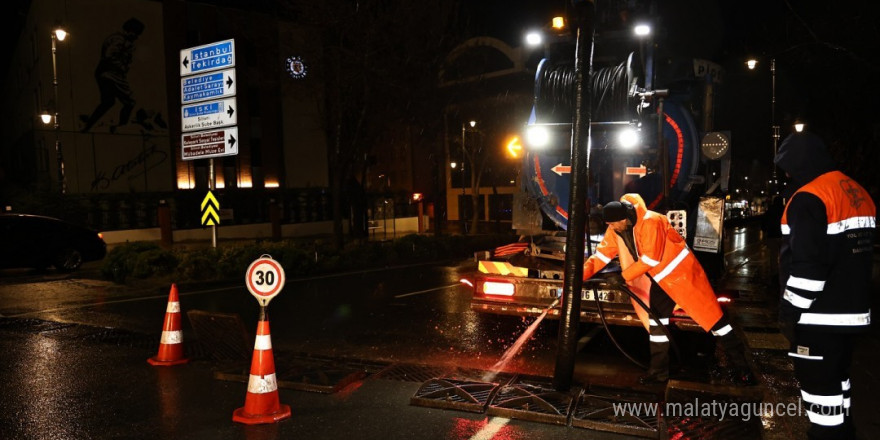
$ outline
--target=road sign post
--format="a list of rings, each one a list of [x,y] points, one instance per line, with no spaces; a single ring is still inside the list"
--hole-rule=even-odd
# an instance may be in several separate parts
[[[184,49],[180,51],[181,101],[181,117],[182,123],[181,152],[183,160],[209,158],[209,196],[214,197],[211,193],[215,188],[215,175],[213,158],[238,154],[237,139],[237,114],[235,68],[235,42],[233,38],[204,45]],[[202,216],[203,224],[210,224],[212,228],[212,247],[217,248],[217,224],[220,218],[203,211]],[[200,208],[205,209],[205,201]]]

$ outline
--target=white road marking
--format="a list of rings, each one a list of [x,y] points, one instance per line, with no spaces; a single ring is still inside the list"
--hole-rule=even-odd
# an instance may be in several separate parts
[[[492,417],[483,428],[472,436],[469,440],[489,440],[506,425],[510,422],[510,419],[501,417]]]

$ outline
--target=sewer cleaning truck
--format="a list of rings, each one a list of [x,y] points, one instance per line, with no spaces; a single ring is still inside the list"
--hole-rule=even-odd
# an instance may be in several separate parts
[[[606,66],[595,66],[588,78],[592,93],[587,191],[589,211],[585,236],[589,238],[585,258],[592,254],[606,230],[597,209],[625,193],[639,193],[652,211],[665,212],[674,228],[684,237],[700,259],[711,279],[717,279],[723,271],[722,235],[724,198],[730,166],[729,133],[710,130],[714,74],[718,67],[709,61],[693,59],[665,60],[670,73],[653,73],[653,54],[633,52]],[[571,184],[571,145],[576,82],[573,57],[574,51],[551,47],[537,66],[533,107],[527,121],[522,169],[513,203],[513,225],[520,239],[507,245],[475,254],[478,270],[461,280],[473,289],[471,309],[479,313],[537,317],[549,308],[548,319],[559,318],[562,291]],[[620,274],[616,260],[585,285],[581,297],[581,322],[641,326],[629,295],[609,281]],[[699,328],[679,309],[672,320],[681,329]],[[722,295],[718,301],[727,303],[732,298]]]

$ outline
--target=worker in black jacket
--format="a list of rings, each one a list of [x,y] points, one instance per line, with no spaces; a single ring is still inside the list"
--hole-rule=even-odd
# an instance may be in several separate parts
[[[876,207],[866,190],[850,178],[834,168],[833,161],[820,138],[812,133],[795,133],[784,139],[774,161],[790,178],[794,191],[787,204],[781,220],[782,240],[779,258],[781,296],[779,308],[781,328],[791,343],[790,353],[800,385],[803,402],[811,424],[807,437],[814,439],[855,439],[855,431],[850,414],[850,386],[849,371],[854,345],[853,334],[866,331],[870,325],[870,297],[873,244],[876,227]]]

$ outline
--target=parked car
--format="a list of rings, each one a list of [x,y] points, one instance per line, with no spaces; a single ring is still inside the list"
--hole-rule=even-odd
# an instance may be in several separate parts
[[[56,218],[35,215],[15,214],[1,214],[0,219],[0,268],[33,268],[42,269],[52,266],[61,271],[71,271],[80,267],[83,262],[101,260],[106,254],[106,245],[100,233]]]

